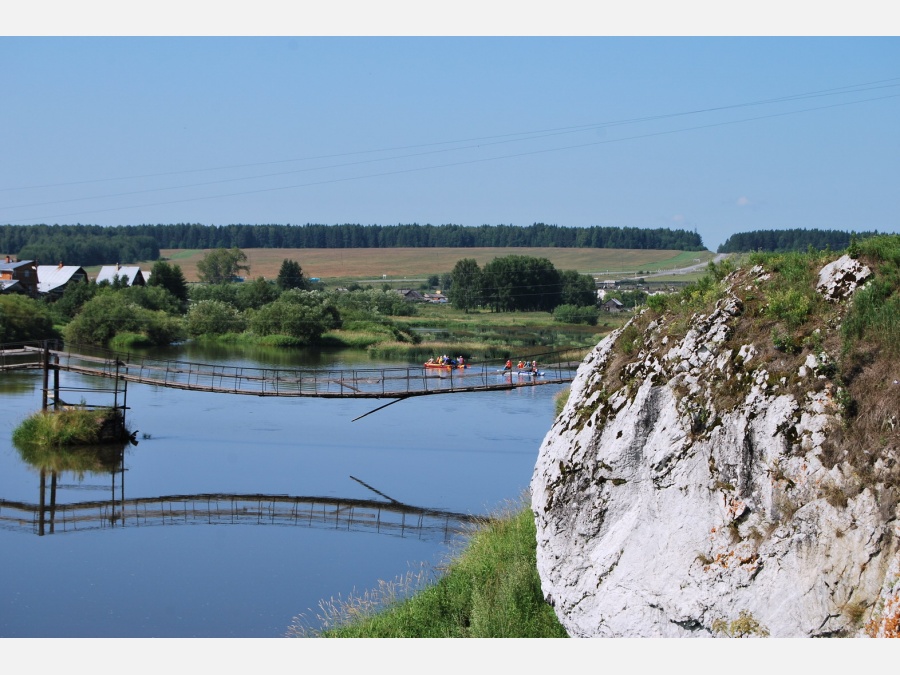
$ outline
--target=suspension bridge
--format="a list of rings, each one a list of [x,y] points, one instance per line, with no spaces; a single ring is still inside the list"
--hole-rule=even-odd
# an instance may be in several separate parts
[[[326,369],[272,368],[214,364],[152,358],[76,345],[64,346],[53,341],[0,345],[0,371],[43,370],[45,406],[52,390],[54,402],[59,401],[59,372],[68,372],[111,379],[117,382],[134,383],[193,391],[259,396],[289,397],[401,399],[417,396],[503,390],[571,382],[580,363],[573,352],[555,352],[536,355],[542,360],[538,370],[506,370],[498,363],[469,364],[465,367],[427,368],[420,366],[362,369]],[[52,389],[49,382],[51,372],[55,378]]]

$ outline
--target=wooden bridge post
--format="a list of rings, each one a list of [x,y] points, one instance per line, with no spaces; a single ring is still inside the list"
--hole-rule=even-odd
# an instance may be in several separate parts
[[[42,382],[42,411],[46,411],[48,407],[48,398],[49,376],[50,360],[49,345],[47,341],[44,341],[43,345],[42,358],[43,381]]]
[[[54,355],[53,382],[53,403],[54,411],[59,410],[60,402],[60,371],[59,364],[60,360],[58,355]]]

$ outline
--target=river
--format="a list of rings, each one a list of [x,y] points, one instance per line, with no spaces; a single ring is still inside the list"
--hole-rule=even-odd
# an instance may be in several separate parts
[[[0,637],[280,637],[295,623],[317,628],[320,602],[364,593],[411,571],[434,570],[458,545],[453,518],[422,514],[422,508],[481,516],[518,502],[528,485],[540,443],[553,421],[553,399],[561,384],[506,391],[427,396],[409,399],[352,422],[385,402],[376,400],[269,398],[177,390],[131,384],[127,390],[128,426],[137,432],[138,445],[125,450],[123,472],[62,473],[56,477],[55,505],[98,504],[56,515],[52,534],[46,522],[43,536],[32,515],[40,501],[41,471],[25,462],[10,440],[13,428],[41,405],[40,373],[0,373],[0,535],[5,564],[0,580]],[[219,364],[345,368],[397,366],[370,361],[364,354],[209,348],[187,345],[162,352],[168,357]],[[108,382],[63,373],[64,401],[109,404]],[[144,517],[116,517],[116,500],[142,503]],[[415,508],[403,513],[385,507],[396,502]]]

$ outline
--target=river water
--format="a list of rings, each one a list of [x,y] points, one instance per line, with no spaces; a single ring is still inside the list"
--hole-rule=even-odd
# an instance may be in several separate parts
[[[519,501],[527,487],[540,443],[553,420],[553,397],[563,386],[551,385],[508,391],[426,396],[408,399],[353,422],[385,401],[275,398],[184,391],[132,384],[127,390],[128,426],[137,432],[138,445],[125,449],[124,471],[62,472],[56,478],[54,523],[39,526],[41,475],[10,442],[13,428],[41,404],[41,375],[36,373],[0,373],[0,541],[4,563],[0,583],[0,637],[279,637],[301,616],[300,625],[319,627],[320,601],[363,594],[410,571],[433,570],[458,546],[457,519],[420,509],[484,516]],[[164,356],[215,364],[347,368],[398,366],[370,361],[364,354],[209,348],[187,345],[165,351]],[[110,382],[63,373],[61,398],[69,402],[111,404]],[[142,517],[116,512],[126,502]],[[44,477],[45,507],[49,502],[50,473]]]

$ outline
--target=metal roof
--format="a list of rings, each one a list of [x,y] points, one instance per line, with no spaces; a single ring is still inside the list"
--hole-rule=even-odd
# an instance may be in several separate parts
[[[85,270],[79,266],[66,266],[40,265],[37,267],[38,281],[38,292],[44,294],[49,293],[63,286],[69,282],[75,274],[80,273],[84,275],[87,281],[87,275]]]

